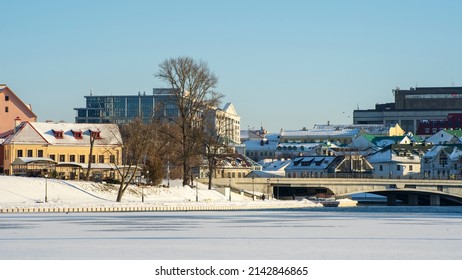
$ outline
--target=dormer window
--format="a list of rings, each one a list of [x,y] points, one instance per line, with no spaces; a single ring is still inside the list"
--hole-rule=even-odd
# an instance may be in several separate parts
[[[77,130],[76,132],[76,130],[72,130],[73,135],[75,139],[82,139],[82,132],[81,130]]]
[[[63,139],[63,130],[53,130],[55,129],[52,130],[56,139]]]
[[[100,132],[99,130],[90,130],[91,138],[96,139],[101,139]]]

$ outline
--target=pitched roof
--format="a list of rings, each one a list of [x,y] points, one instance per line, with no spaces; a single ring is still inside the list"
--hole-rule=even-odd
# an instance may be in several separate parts
[[[23,122],[20,126],[18,130],[5,141],[5,144],[12,143],[46,143],[54,145],[90,145],[90,135],[92,131],[99,131],[101,139],[95,139],[95,145],[99,146],[110,145],[122,145],[122,139],[118,126],[115,124],[84,124],[62,123],[32,122]],[[82,131],[82,138],[75,138],[73,131],[78,131]],[[62,131],[62,138],[55,137],[54,131]]]
[[[19,102],[27,112],[26,116],[27,115],[29,115],[29,117],[33,118],[37,118],[36,114],[34,113],[33,112],[31,106],[23,102],[9,87],[4,84],[3,84],[1,85],[0,86],[0,93],[4,92],[7,90],[9,95],[12,96],[14,96]]]

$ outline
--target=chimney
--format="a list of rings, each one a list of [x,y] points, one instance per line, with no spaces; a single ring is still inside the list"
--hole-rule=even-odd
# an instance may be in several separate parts
[[[21,124],[21,120],[19,116],[17,116],[14,121],[14,131],[16,134],[18,126]]]

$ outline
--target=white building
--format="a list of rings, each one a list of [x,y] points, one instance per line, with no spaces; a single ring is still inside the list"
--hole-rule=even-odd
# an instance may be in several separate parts
[[[390,145],[387,147],[382,149],[367,157],[368,160],[374,168],[373,175],[376,178],[380,178],[415,179],[421,177],[421,158],[431,147],[427,145]]]

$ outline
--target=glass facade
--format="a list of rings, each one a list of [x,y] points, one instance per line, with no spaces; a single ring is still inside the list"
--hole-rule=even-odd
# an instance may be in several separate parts
[[[141,118],[146,123],[150,122],[153,117],[160,118],[166,118],[173,119],[178,117],[178,112],[177,97],[173,94],[171,89],[154,89],[152,95],[139,94],[137,95],[111,96],[85,96],[86,100],[86,108],[74,108],[77,112],[76,123],[116,123],[120,124],[129,122],[136,118]]]

